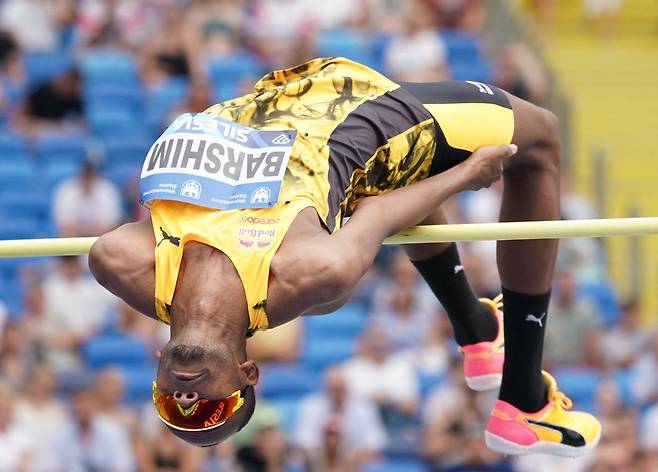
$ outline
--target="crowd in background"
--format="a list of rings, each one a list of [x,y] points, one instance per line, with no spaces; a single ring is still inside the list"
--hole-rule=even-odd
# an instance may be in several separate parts
[[[484,447],[483,432],[495,395],[470,392],[463,379],[462,360],[443,310],[400,250],[385,248],[347,306],[331,316],[294,322],[250,339],[249,354],[263,364],[258,406],[250,424],[233,439],[213,448],[195,449],[172,437],[157,420],[148,395],[157,352],[168,338],[168,329],[134,311],[98,286],[90,277],[83,257],[6,262],[1,267],[0,304],[0,471],[232,471],[257,471],[584,470],[658,470],[658,336],[634,300],[619,300],[607,279],[604,255],[598,240],[580,239],[561,242],[545,343],[545,364],[582,409],[596,412],[605,429],[596,453],[574,461],[541,456],[513,459],[495,454]],[[347,54],[399,80],[432,81],[470,78],[494,83],[539,104],[549,93],[550,81],[537,57],[523,44],[509,44],[496,51],[487,51],[484,3],[480,0],[333,0],[5,0],[0,3],[0,118],[3,134],[26,145],[22,158],[40,164],[39,146],[45,140],[85,143],[74,167],[48,161],[48,211],[38,220],[51,236],[94,236],[146,214],[134,195],[138,161],[115,168],[111,140],[141,140],[146,146],[178,113],[202,111],[211,104],[248,90],[262,72],[295,64],[315,56],[348,48]],[[493,297],[500,292],[493,241],[460,245],[465,270],[478,295]],[[450,222],[495,222],[503,183],[488,189],[455,197],[444,206]],[[137,74],[134,83],[105,83],[86,68],[87,57],[108,52],[130,58]],[[564,218],[597,217],[595,207],[571,190],[564,175],[562,193]],[[118,108],[108,117],[104,109],[133,99],[138,105],[128,115],[130,127],[120,127]],[[44,74],[29,59],[54,58],[52,72]],[[460,61],[474,43],[482,55]],[[0,190],[0,203],[9,207],[9,197]],[[240,70],[227,80],[220,74]],[[110,123],[109,134],[97,123]],[[156,100],[165,89],[167,100]]]

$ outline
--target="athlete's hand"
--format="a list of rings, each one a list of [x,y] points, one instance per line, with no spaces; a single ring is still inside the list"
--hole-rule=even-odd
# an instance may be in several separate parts
[[[506,145],[486,146],[476,149],[469,158],[457,166],[464,172],[464,190],[477,190],[488,187],[493,183],[501,178],[505,167],[510,158],[519,150],[515,144]]]

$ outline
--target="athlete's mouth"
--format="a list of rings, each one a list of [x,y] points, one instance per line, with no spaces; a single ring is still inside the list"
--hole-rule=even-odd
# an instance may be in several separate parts
[[[206,374],[206,370],[199,372],[194,373],[188,372],[182,372],[171,369],[170,372],[171,375],[175,380],[183,382],[191,382],[199,379]]]

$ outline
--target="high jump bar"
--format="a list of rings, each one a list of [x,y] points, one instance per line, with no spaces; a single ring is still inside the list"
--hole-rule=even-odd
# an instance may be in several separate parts
[[[637,217],[629,218],[592,219],[578,220],[538,221],[468,224],[429,225],[412,227],[386,239],[383,244],[411,244],[441,242],[489,240],[515,240],[548,239],[583,237],[633,236],[658,234],[658,217]],[[19,240],[0,240],[0,258],[79,255],[88,253],[97,237],[27,239]]]

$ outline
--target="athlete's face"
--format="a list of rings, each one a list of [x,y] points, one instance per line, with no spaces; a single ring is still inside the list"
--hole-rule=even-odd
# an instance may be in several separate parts
[[[212,347],[178,343],[172,340],[162,350],[156,381],[158,389],[165,394],[172,394],[183,408],[187,408],[201,398],[210,399],[217,399],[227,397],[237,390],[243,389],[247,385],[254,385],[258,378],[258,371],[253,361],[248,361],[241,364],[232,352],[223,346]]]

